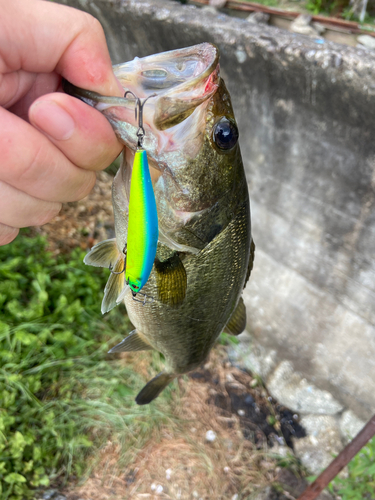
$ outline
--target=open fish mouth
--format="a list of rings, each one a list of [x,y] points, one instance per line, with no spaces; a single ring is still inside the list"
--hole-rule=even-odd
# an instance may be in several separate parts
[[[132,61],[116,65],[113,67],[115,74],[120,81],[124,88],[128,88],[131,90],[134,85],[139,92],[144,92],[138,97],[146,97],[156,91],[161,95],[169,92],[178,85],[180,86],[178,93],[198,87],[202,82],[207,80],[217,66],[219,57],[218,50],[215,46],[209,43],[203,43],[195,46],[170,51],[141,58],[137,57]],[[181,87],[183,84],[186,88]]]
[[[156,95],[148,100],[144,108],[145,146],[153,158],[157,161],[157,151],[166,140],[160,137],[164,131],[175,129],[170,133],[176,135],[175,127],[192,115],[197,108],[208,100],[217,90],[219,82],[219,52],[216,46],[209,43],[203,43],[191,47],[160,53],[113,66],[114,72],[124,89],[124,95],[128,90],[141,99]],[[120,140],[132,150],[136,150],[136,137],[137,125],[135,117],[135,102],[134,98],[105,97],[97,93],[77,88],[66,82],[64,88],[66,92],[79,98],[99,110],[108,118]]]
[[[156,93],[153,104],[154,108],[153,124],[157,130],[164,130],[176,125],[191,115],[195,108],[212,96],[217,87],[219,75],[218,61],[219,57],[218,49],[213,44],[204,43],[199,45],[158,54],[140,59],[136,58],[130,62],[114,66],[114,72],[124,89],[131,91],[141,98],[145,98]]]

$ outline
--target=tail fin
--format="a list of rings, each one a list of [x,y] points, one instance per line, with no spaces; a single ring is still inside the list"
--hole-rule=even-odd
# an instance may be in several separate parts
[[[175,375],[161,372],[144,386],[137,396],[135,400],[138,405],[143,405],[148,404],[156,398],[175,377]]]
[[[125,267],[124,256],[117,248],[116,239],[109,239],[101,242],[94,246],[84,259],[85,264],[97,267],[106,267],[111,269],[115,272],[120,273]],[[104,291],[104,295],[101,307],[102,314],[106,313],[116,306],[118,302],[116,302],[121,293],[126,286],[124,273],[119,274],[111,274],[108,280]]]

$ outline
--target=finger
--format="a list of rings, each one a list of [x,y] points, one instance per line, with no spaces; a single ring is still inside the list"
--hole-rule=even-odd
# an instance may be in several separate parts
[[[100,170],[107,167],[119,154],[123,147],[118,141],[109,122],[101,113],[75,98],[61,93],[56,93],[41,97],[32,105],[29,111],[29,118],[31,123],[45,134],[73,164],[85,169]]]
[[[13,113],[27,120],[28,120],[28,110],[31,104],[38,98],[43,95],[54,92],[59,88],[61,81],[61,77],[56,73],[48,73],[32,74],[20,71],[16,73],[19,75],[18,88],[14,87],[14,93],[7,92],[10,99],[2,105]],[[14,73],[6,75],[5,74],[3,80],[5,85],[7,81],[7,77],[11,78]],[[0,89],[0,94],[3,87],[1,84]],[[0,99],[0,106],[1,104],[1,97]]]
[[[0,24],[2,35],[2,42],[0,46],[0,58],[3,64],[5,73],[22,69],[29,72],[44,73],[57,72],[76,85],[110,95],[121,95],[118,83],[114,76],[103,30],[99,22],[93,17],[81,11],[51,2],[36,0],[14,0],[1,2],[2,13]],[[15,19],[17,19],[17,29],[12,29]]]
[[[14,240],[17,236],[19,232],[19,229],[11,227],[5,225],[0,223],[0,246],[2,246],[7,244]]]
[[[0,224],[17,228],[32,226],[37,226],[45,224],[58,214],[61,209],[61,203],[44,201],[33,197],[1,181],[0,182],[0,190],[1,194],[0,201]]]
[[[68,158],[42,134],[31,125],[4,109],[0,107],[0,123],[2,123],[2,131],[0,135],[0,149],[1,153],[0,172],[0,180],[30,195],[43,200],[59,202],[79,200],[87,195],[95,184],[96,173],[79,168],[70,162]]]
[[[0,105],[8,109],[14,103],[23,98],[25,95],[33,85],[35,81],[36,77],[36,73],[31,73],[20,69],[20,70],[8,73],[2,75],[0,89]]]

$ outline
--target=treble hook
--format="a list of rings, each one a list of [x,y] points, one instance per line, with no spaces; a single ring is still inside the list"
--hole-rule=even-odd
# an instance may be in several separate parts
[[[132,291],[132,299],[136,302],[138,302],[142,304],[143,306],[150,303],[154,302],[154,301],[153,297],[147,295],[141,292],[138,292],[136,293]],[[139,295],[140,295],[144,297],[144,299],[142,300],[137,299],[136,296]]]
[[[132,297],[135,302],[141,302],[143,306],[154,301],[153,297],[151,297],[141,292],[134,293],[136,292],[132,291]],[[119,272],[117,272],[113,271],[113,267],[112,262],[109,266],[110,273],[116,275],[120,275],[125,272],[126,268],[126,261],[127,249],[125,246],[123,250],[124,258],[124,262],[123,269]],[[144,299],[140,300],[136,298],[136,295],[140,295],[144,297]],[[125,279],[127,285],[129,284],[128,283]]]
[[[137,143],[138,148],[142,148],[144,136],[145,136],[145,131],[143,125],[143,108],[147,100],[151,98],[156,96],[158,94],[153,94],[149,96],[145,99],[143,101],[138,97],[131,91],[127,90],[124,95],[124,99],[129,93],[133,96],[136,101],[135,114],[135,119],[137,122],[137,109],[138,111],[138,129],[136,134],[138,138],[138,145]]]
[[[110,263],[109,268],[110,272],[115,275],[119,275],[125,272],[126,266],[126,256],[127,250],[125,246],[123,250],[124,258],[124,265],[122,271],[118,272],[115,272],[111,269],[113,269],[113,267],[112,263]]]

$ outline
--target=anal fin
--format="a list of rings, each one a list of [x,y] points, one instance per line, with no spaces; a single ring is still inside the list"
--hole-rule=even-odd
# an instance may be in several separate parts
[[[144,386],[137,396],[135,400],[138,405],[143,405],[148,404],[156,398],[175,377],[175,375],[161,372]]]
[[[108,353],[125,352],[136,351],[149,350],[153,347],[145,341],[141,336],[137,330],[134,330],[124,339],[118,344],[111,349]]]
[[[232,314],[224,330],[230,334],[236,336],[240,334],[245,330],[246,326],[246,308],[243,300],[240,296],[239,302],[236,308]]]

